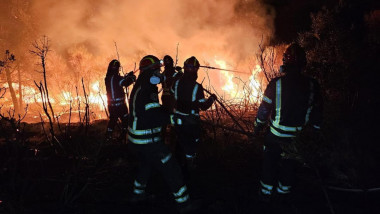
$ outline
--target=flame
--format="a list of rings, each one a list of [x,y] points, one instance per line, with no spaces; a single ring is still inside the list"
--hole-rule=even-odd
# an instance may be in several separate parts
[[[236,83],[232,80],[235,78],[234,73],[226,71],[222,71],[220,72],[223,76],[223,82],[225,82],[221,89],[228,94],[230,98],[236,99],[238,100],[247,99],[252,103],[256,103],[260,101],[262,96],[261,92],[260,91],[262,85],[258,82],[256,78],[261,71],[262,71],[260,66],[256,65],[251,72],[251,75],[249,76],[247,86],[242,88],[239,88],[239,84]],[[214,59],[215,62],[220,68],[224,69],[228,69],[226,61],[218,59]]]

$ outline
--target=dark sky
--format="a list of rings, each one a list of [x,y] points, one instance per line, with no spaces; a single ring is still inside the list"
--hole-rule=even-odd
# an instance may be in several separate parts
[[[366,11],[372,10],[375,8],[379,8],[379,1],[371,0],[264,0],[265,3],[270,5],[275,8],[276,13],[275,24],[275,35],[271,42],[276,43],[288,43],[293,41],[297,36],[297,32],[305,31],[310,29],[311,21],[310,17],[310,13],[314,13],[320,10],[324,7],[329,9],[333,9],[337,4],[342,3],[349,4],[359,13]]]

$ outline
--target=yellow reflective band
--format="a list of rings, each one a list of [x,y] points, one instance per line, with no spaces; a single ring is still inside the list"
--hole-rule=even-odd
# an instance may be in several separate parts
[[[266,103],[272,104],[272,100],[266,96],[263,96],[263,101],[268,102]]]
[[[187,189],[186,185],[183,185],[185,186],[181,187],[177,193],[173,193],[174,196],[177,197],[183,196],[182,195]]]
[[[161,162],[164,164],[169,161],[172,156],[172,155],[170,152],[167,156],[161,159]]]
[[[182,203],[186,202],[189,198],[189,195],[185,195],[184,197],[178,198],[175,199],[177,203]]]
[[[140,195],[138,194],[142,194],[146,191],[144,190],[134,189],[133,193],[134,191],[134,193]]]
[[[122,86],[123,81],[125,81],[124,77],[123,79],[119,81],[119,86]]]
[[[178,92],[178,87],[179,81],[178,79],[175,83],[174,94],[175,92],[175,100],[178,100],[178,94],[177,96]]]
[[[295,135],[289,134],[284,134],[280,133],[277,131],[272,127],[270,129],[273,134],[279,137],[295,137]]]
[[[155,63],[154,59],[149,57],[144,59],[148,59],[153,63]]]
[[[146,111],[152,108],[156,108],[161,106],[160,105],[159,103],[149,103],[145,105],[145,109]]]
[[[137,125],[137,121],[138,119],[139,118],[135,117],[134,118],[132,126],[133,124],[133,130],[136,130]]]
[[[283,190],[278,187],[276,189],[278,193],[283,194],[287,194],[291,192],[288,190]]]
[[[157,142],[161,140],[161,137],[155,137],[152,139],[153,138],[143,139],[136,139],[132,137],[129,134],[128,136],[128,141],[129,139],[132,143],[137,144],[147,144]]]
[[[290,190],[291,186],[286,186],[281,184],[283,183],[279,182],[278,183],[278,187],[282,190],[286,191]]]
[[[152,128],[152,129],[139,130],[133,129],[129,127],[128,126],[128,131],[133,134],[136,135],[148,135],[157,133],[161,132],[161,127]]]
[[[141,85],[136,91],[133,98],[133,116],[136,117],[136,113],[135,111],[136,107],[135,109],[136,106],[135,106],[137,95],[141,89]]]
[[[296,127],[286,126],[275,123],[272,119],[271,121],[272,125],[276,128],[280,129],[284,131],[288,131],[293,132],[300,131],[304,128],[302,126]]]
[[[271,195],[271,191],[265,189],[261,189],[261,192],[265,195]]]
[[[272,185],[265,184],[264,182],[260,181],[260,183],[262,186],[264,188],[270,191],[271,189],[272,191],[273,187]]]
[[[144,188],[146,186],[144,185],[143,185],[136,180],[134,182],[134,186],[136,187],[140,187]]]
[[[195,84],[192,95],[192,101],[194,102],[196,100],[196,96],[198,89],[198,85],[196,82],[196,86]]]
[[[171,124],[174,125],[175,124],[174,115],[172,114],[171,113],[170,118]]]
[[[281,79],[278,79],[276,83],[276,114],[274,123],[275,123],[279,124],[280,120],[281,110]]]
[[[256,118],[256,122],[262,124],[266,123],[266,121],[262,121],[258,118]]]

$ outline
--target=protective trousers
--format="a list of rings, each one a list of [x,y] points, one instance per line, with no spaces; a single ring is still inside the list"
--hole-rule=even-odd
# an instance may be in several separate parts
[[[290,193],[294,180],[297,161],[292,159],[284,159],[284,154],[281,148],[283,144],[291,144],[293,139],[289,138],[281,138],[276,136],[271,133],[268,133],[265,140],[263,159],[262,166],[261,185],[260,190],[262,195],[271,195],[275,189],[275,191],[280,194],[286,194]]]
[[[107,135],[110,136],[111,136],[115,126],[116,126],[118,118],[120,118],[122,122],[121,132],[121,136],[119,137],[125,137],[127,130],[127,126],[128,110],[126,105],[125,103],[119,106],[108,106],[109,113],[110,115],[110,119],[107,126]]]
[[[136,151],[140,164],[134,184],[134,194],[144,194],[146,185],[154,169],[160,172],[169,186],[177,203],[182,203],[186,202],[189,198],[186,185],[184,183],[180,168],[176,160],[172,155],[167,147],[162,141],[146,144],[136,144],[130,143],[131,147]]]
[[[186,158],[191,158],[195,157],[196,153],[197,145],[199,143],[200,137],[200,125],[198,124],[188,124],[185,122],[181,125],[176,125],[175,128],[177,134],[177,138],[178,144],[180,148],[186,156]]]

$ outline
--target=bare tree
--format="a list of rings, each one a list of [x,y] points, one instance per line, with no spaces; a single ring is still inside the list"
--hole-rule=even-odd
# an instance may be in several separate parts
[[[41,63],[42,71],[40,71],[43,75],[43,83],[44,87],[43,88],[45,96],[46,94],[46,99],[49,109],[51,113],[51,117],[53,120],[53,122],[55,122],[55,118],[54,111],[52,107],[49,95],[49,92],[47,84],[46,71],[46,58],[49,51],[49,41],[47,37],[48,36],[43,36],[43,37],[39,42],[35,41],[33,44],[34,50],[30,50],[31,53],[36,55],[41,58]],[[36,85],[40,90],[40,88],[36,83]]]
[[[14,89],[12,84],[13,82],[12,75],[13,71],[11,71],[11,64],[16,60],[14,55],[9,52],[11,51],[7,50],[6,49],[4,60],[0,61],[0,72],[3,68],[5,71],[6,81],[8,85],[9,91],[11,95],[12,101],[14,106],[14,110],[16,115],[19,114],[19,103],[17,98],[15,89]]]
[[[259,53],[257,56],[257,59],[260,65],[261,69],[265,76],[267,81],[269,82],[272,79],[278,76],[279,76],[279,72],[276,70],[275,65],[277,55],[276,54],[275,47],[272,46],[268,47],[263,45],[261,40],[261,42],[259,45],[260,52]]]

